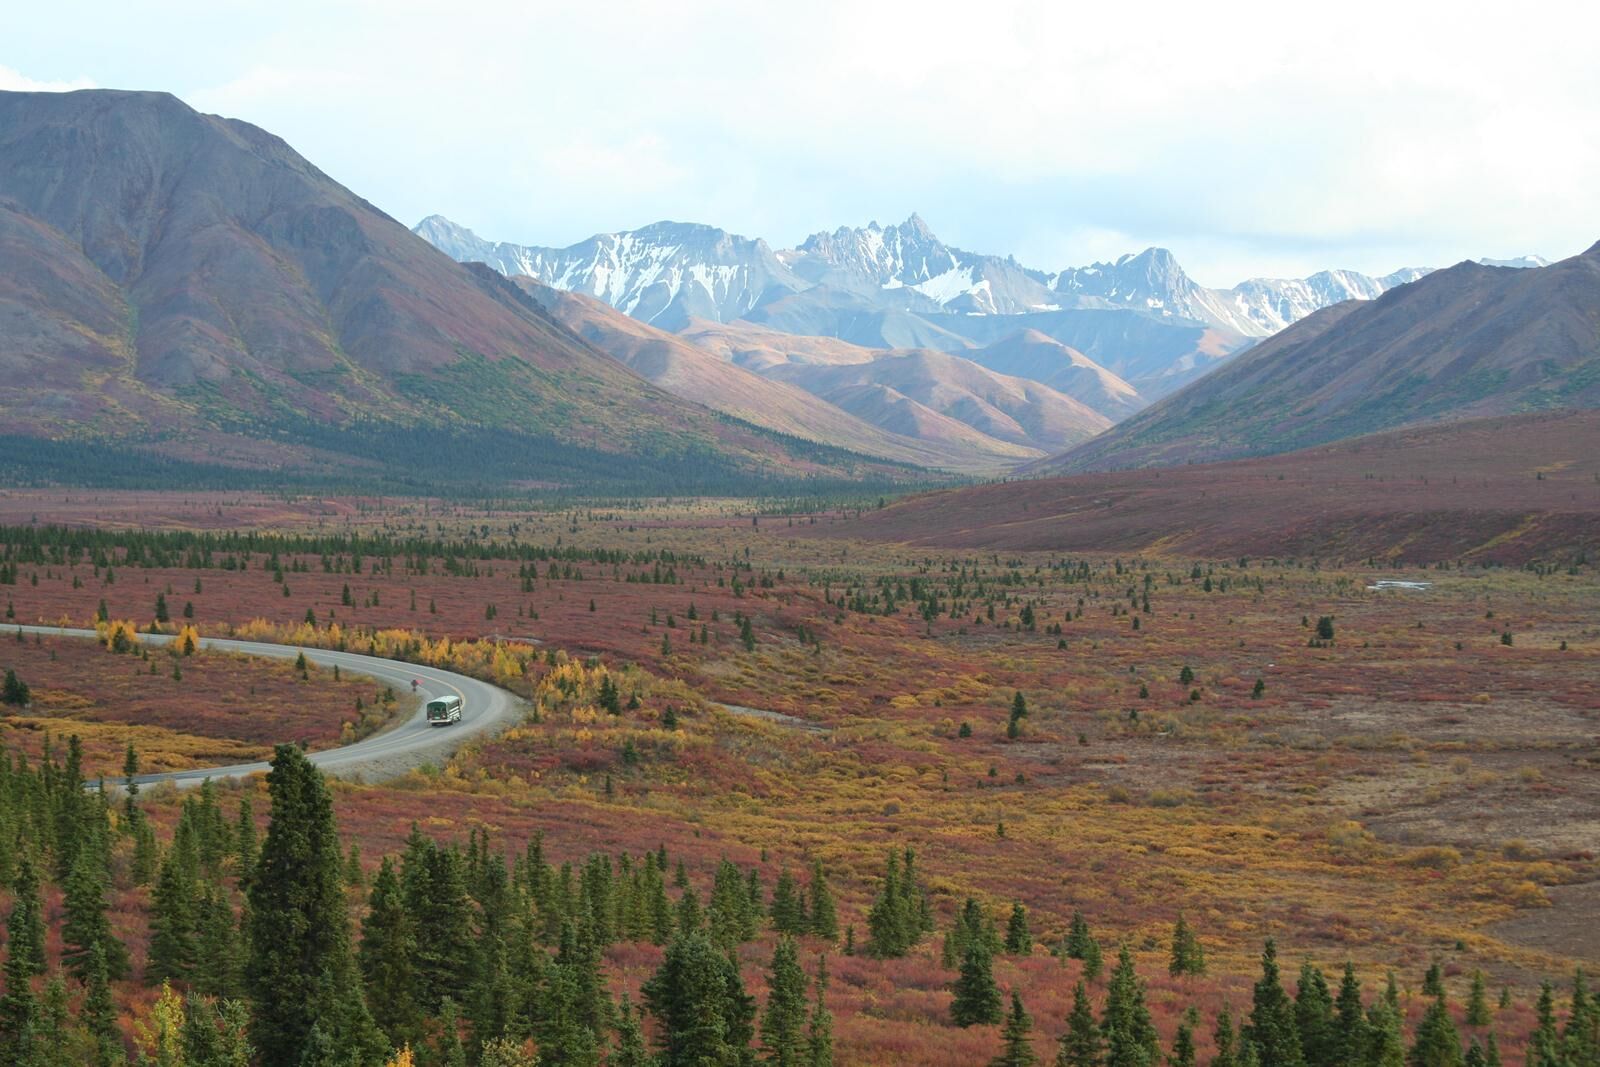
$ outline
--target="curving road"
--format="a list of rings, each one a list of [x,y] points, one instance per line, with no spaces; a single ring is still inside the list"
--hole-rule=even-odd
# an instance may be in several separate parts
[[[311,762],[329,773],[345,777],[360,776],[369,779],[391,777],[426,761],[441,762],[469,739],[499,732],[521,718],[520,698],[497,686],[446,670],[348,652],[227,639],[201,637],[202,648],[291,661],[302,653],[309,663],[368,676],[394,687],[397,693],[404,693],[414,679],[420,682],[417,692],[423,699],[413,717],[350,745],[307,754]],[[137,776],[140,786],[162,782],[197,784],[205,779],[238,778],[269,770],[265,761]],[[451,726],[435,727],[426,724],[424,705],[429,698],[457,694],[464,702],[463,720]],[[94,639],[98,635],[92,630],[36,626],[5,626],[5,632]],[[171,635],[140,634],[140,641],[155,646],[171,643]],[[107,779],[107,785],[121,785],[124,779]]]

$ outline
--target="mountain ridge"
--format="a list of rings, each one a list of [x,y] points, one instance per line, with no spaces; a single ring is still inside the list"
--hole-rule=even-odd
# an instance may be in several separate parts
[[[437,214],[423,219],[413,230],[456,258],[480,258],[506,273],[526,273],[550,285],[595,295],[633,314],[642,302],[647,321],[679,330],[684,316],[669,313],[663,323],[655,319],[669,306],[639,300],[638,289],[659,275],[658,259],[629,262],[596,254],[597,250],[668,245],[677,252],[708,244],[718,245],[723,256],[747,254],[753,283],[740,286],[740,301],[709,300],[716,313],[692,316],[726,321],[746,314],[777,290],[795,294],[820,286],[869,298],[884,309],[980,315],[1015,314],[1071,308],[1131,308],[1166,318],[1185,318],[1252,337],[1267,336],[1315,310],[1346,299],[1368,299],[1427,274],[1428,268],[1403,268],[1378,277],[1347,270],[1325,270],[1303,278],[1249,278],[1228,289],[1213,289],[1194,283],[1166,248],[1152,247],[1108,261],[1050,271],[1023,266],[1013,257],[969,252],[942,242],[916,212],[905,222],[882,227],[877,223],[812,233],[793,248],[773,250],[766,242],[701,224],[658,222],[637,229],[598,234],[564,249],[489,241]],[[1511,260],[1485,260],[1486,265],[1546,266],[1541,257],[1526,256]],[[616,284],[618,270],[641,272],[640,284]]]
[[[448,476],[445,445],[454,440],[498,479],[550,481],[557,461],[573,473],[606,470],[593,456],[650,453],[664,482],[766,470],[859,470],[871,460],[766,434],[663,392],[579,339],[522,298],[502,275],[456,262],[323,173],[277,136],[244,122],[199,113],[167,93],[86,90],[68,93],[0,93],[0,372],[8,382],[0,434],[65,442],[119,440],[201,462],[314,469],[339,478],[347,470],[414,475],[401,452],[431,433],[424,455],[435,479]],[[489,430],[505,436],[500,448],[489,452],[481,436]]]
[[[1568,407],[1600,407],[1600,243],[1584,253],[1531,272],[1464,261],[1363,303],[1345,303],[1322,309],[1243,354],[1205,378],[1156,403],[1095,440],[1030,467],[1033,474],[1206,462],[1288,451],[1363,434],[1422,423]]]

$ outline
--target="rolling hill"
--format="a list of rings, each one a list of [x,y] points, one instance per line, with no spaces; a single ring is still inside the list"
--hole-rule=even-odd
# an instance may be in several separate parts
[[[948,418],[938,427],[908,427],[904,433],[884,427],[878,419],[858,417],[797,385],[765,376],[713,351],[628,316],[593,297],[553,289],[525,276],[512,279],[551,312],[552,316],[596,348],[616,358],[648,380],[674,394],[771,430],[889,460],[971,473],[994,473],[1048,450],[995,439]]]
[[[1200,462],[1284,452],[1358,435],[1421,423],[1564,408],[1600,408],[1600,246],[1534,271],[1464,262],[1388,292],[1369,302],[1348,302],[1319,311],[1089,443],[1030,468],[1036,473],[1057,473]]]
[[[158,454],[168,461],[333,475],[368,472],[449,484],[480,480],[578,484],[618,470],[610,455],[639,457],[633,471],[662,479],[662,488],[769,473],[854,477],[871,467],[862,457],[769,434],[675,398],[584,343],[494,270],[461,266],[322,173],[275,136],[246,123],[198,113],[167,93],[98,91],[0,94],[0,374],[6,381],[0,433],[60,475],[74,446],[116,442],[122,455]]]
[[[1520,564],[1533,559],[1568,559],[1600,552],[1600,410],[1477,419],[1392,431],[1270,457],[1170,468],[1126,470],[1006,482],[916,496],[854,520],[815,528],[816,535],[991,552],[1026,551],[1094,551],[1216,558],[1247,556],[1308,557],[1424,562],[1470,558]]]

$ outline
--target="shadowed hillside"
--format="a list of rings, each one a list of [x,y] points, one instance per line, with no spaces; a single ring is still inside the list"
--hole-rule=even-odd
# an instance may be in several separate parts
[[[1463,263],[1391,290],[1371,302],[1347,302],[1319,311],[1093,441],[1035,467],[1042,474],[1217,460],[1281,452],[1404,425],[1541,410],[1600,407],[1600,244],[1585,253],[1535,271]]]
[[[918,496],[850,523],[822,529],[828,535],[967,549],[1153,552],[1219,557],[1253,555],[1385,558],[1418,561],[1474,557],[1512,563],[1600,552],[1600,411],[1478,420],[1393,432],[1258,460],[1011,482]]]

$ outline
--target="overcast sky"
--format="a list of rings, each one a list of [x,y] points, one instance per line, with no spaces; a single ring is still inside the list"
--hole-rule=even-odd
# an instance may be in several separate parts
[[[437,211],[491,238],[556,245],[661,219],[707,222],[781,246],[840,225],[899,221],[916,210],[946,242],[1053,270],[1162,244],[1207,285],[1342,266],[1372,272],[1486,256],[1573,255],[1600,239],[1600,4],[1208,3],[831,2],[508,2],[488,0],[53,2],[12,5],[0,35],[0,88],[112,87],[169,90],[200,109],[252,121],[280,135],[327,172],[408,225]]]

